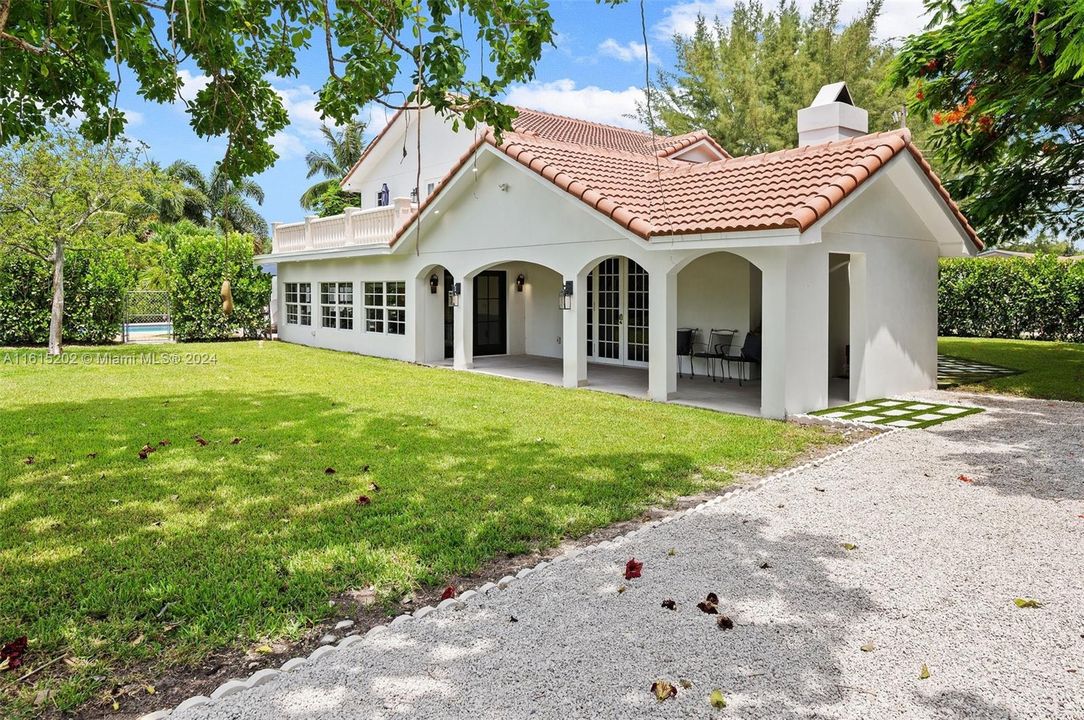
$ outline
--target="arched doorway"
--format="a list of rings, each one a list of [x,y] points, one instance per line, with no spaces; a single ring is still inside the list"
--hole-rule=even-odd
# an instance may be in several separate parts
[[[454,280],[450,271],[444,266],[434,265],[425,269],[417,278],[418,286],[415,295],[418,299],[418,345],[416,356],[420,361],[428,363],[441,363],[452,360],[454,349],[454,305],[450,295],[454,285]]]

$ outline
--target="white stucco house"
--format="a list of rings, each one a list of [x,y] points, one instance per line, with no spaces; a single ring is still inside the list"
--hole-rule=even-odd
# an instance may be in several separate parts
[[[278,335],[284,341],[421,363],[441,364],[704,405],[780,418],[830,405],[936,386],[937,257],[973,255],[983,246],[905,130],[867,134],[867,112],[853,105],[845,84],[825,87],[810,106],[798,112],[799,148],[734,158],[702,131],[669,138],[520,108],[513,130],[498,138],[488,130],[454,132],[450,123],[423,109],[398,112],[341,183],[363,199],[343,215],[274,226],[273,252],[256,260],[278,266]],[[711,329],[734,330],[728,354],[738,355],[743,345],[760,362],[728,364],[694,357],[691,380],[688,357],[678,359],[678,328],[697,328],[698,351],[713,343]]]

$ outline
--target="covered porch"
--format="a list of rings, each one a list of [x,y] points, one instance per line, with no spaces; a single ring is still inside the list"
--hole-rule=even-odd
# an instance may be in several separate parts
[[[717,411],[753,416],[761,415],[760,380],[756,379],[739,384],[735,378],[713,382],[710,378],[697,375],[694,379],[686,376],[677,379],[677,391],[671,395],[669,402]],[[544,383],[559,386],[563,384],[563,359],[531,355],[475,356],[472,371],[481,373]],[[648,368],[610,365],[601,363],[590,363],[588,389],[647,399],[649,395]]]

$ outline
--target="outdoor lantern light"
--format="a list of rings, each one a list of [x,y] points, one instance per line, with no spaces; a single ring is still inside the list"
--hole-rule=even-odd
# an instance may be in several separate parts
[[[525,284],[525,277],[521,272],[516,278],[515,282],[516,284],[516,288],[517,292],[522,292]]]
[[[572,307],[573,283],[572,279],[565,282],[561,292],[559,295],[559,307],[563,310],[570,310]]]
[[[448,299],[448,307],[458,307],[461,293],[461,283],[455,282],[451,290],[450,288],[447,295]]]
[[[429,279],[429,283],[431,294],[436,294],[438,289],[439,284],[439,280],[438,276],[434,272]]]

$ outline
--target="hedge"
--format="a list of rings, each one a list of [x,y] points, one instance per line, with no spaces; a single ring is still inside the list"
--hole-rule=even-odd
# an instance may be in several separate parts
[[[941,260],[939,276],[939,335],[957,336],[1077,341],[1084,341],[1084,261],[1059,259],[1050,255],[1038,255],[1033,258],[946,258]]]
[[[65,305],[63,336],[65,342],[96,344],[112,342],[120,333],[123,320],[123,306],[118,300],[134,282],[134,274],[129,270],[123,254],[118,251],[68,251],[65,260]],[[52,296],[51,288],[52,264],[18,251],[0,252],[0,345],[41,345],[48,341]]]
[[[270,299],[271,278],[253,264],[253,242],[252,237],[236,233],[219,234],[211,230],[193,227],[184,232],[178,232],[171,237],[164,261],[169,279],[174,333],[179,340],[215,340],[233,337],[239,332],[248,337],[256,337],[267,328],[266,310]],[[220,291],[224,279],[230,280],[235,310],[228,316],[223,312]]]

